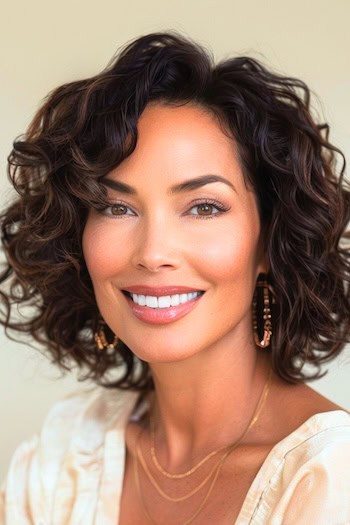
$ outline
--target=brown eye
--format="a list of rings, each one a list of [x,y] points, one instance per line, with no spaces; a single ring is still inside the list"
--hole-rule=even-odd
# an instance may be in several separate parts
[[[120,218],[135,216],[135,214],[131,208],[127,205],[121,202],[117,202],[98,210],[101,214],[109,217]]]
[[[198,211],[198,215],[211,215],[211,214],[213,210],[213,205],[203,203],[205,204],[201,204],[197,205]]]
[[[194,215],[197,218],[210,218],[217,217],[231,209],[220,202],[216,201],[201,201],[203,202],[198,202],[192,205],[189,212],[190,215]]]
[[[125,205],[121,204],[115,204],[111,206],[111,211],[112,215],[124,215],[126,212],[128,208]]]

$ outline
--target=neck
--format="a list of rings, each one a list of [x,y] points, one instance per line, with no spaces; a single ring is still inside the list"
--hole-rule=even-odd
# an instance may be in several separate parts
[[[185,362],[159,363],[151,365],[155,386],[155,393],[153,415],[155,423],[157,448],[164,465],[174,471],[184,465],[192,462],[214,449],[224,447],[238,440],[249,425],[268,377],[270,365],[267,354],[257,350],[255,344],[245,345],[245,351],[232,351],[232,346],[224,348],[208,350],[203,354],[197,355]],[[220,433],[214,430],[220,428]]]

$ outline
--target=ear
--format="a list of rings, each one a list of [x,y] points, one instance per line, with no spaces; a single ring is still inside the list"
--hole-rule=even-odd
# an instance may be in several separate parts
[[[257,271],[258,271],[257,276],[260,273],[268,274],[270,270],[270,267],[269,262],[267,258],[267,255],[264,253],[262,258],[260,260]]]
[[[266,247],[267,247],[268,233],[268,228],[266,227],[261,229],[261,231],[258,245],[257,260],[257,276],[261,273],[268,274],[270,270],[270,265]]]

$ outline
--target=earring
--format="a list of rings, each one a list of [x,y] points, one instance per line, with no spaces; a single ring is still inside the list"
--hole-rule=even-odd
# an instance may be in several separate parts
[[[266,348],[269,346],[272,333],[271,311],[270,302],[269,289],[272,293],[273,291],[266,279],[261,281],[257,281],[253,301],[253,324],[254,338],[256,345],[262,348]],[[262,340],[259,336],[258,330],[257,315],[257,308],[258,292],[257,288],[263,288],[263,326],[264,334]]]
[[[97,347],[99,351],[108,350],[115,350],[118,340],[117,336],[114,336],[113,342],[111,343],[108,342],[105,333],[104,328],[106,324],[104,321],[99,321],[98,329],[95,333],[94,337],[96,344]]]

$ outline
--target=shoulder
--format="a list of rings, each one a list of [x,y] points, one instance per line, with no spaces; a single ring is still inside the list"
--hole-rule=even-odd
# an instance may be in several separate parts
[[[0,492],[0,523],[31,523],[27,509],[31,508],[37,519],[36,523],[47,523],[60,491],[66,494],[74,495],[74,483],[79,482],[79,474],[85,471],[92,490],[94,481],[98,479],[100,466],[100,458],[109,431],[121,436],[126,423],[138,396],[136,392],[104,389],[100,387],[93,387],[82,391],[74,392],[55,403],[48,412],[40,432],[21,444],[13,455],[5,482]],[[95,472],[90,475],[91,467]],[[75,480],[72,472],[76,471]]]
[[[319,414],[328,413],[339,410],[347,413],[346,409],[338,405],[309,386],[305,384],[289,384],[275,375],[270,396],[268,420],[268,437],[275,444],[279,442],[313,417]]]
[[[331,523],[342,525],[350,522],[350,471],[348,467],[350,463],[350,414],[343,410],[334,410],[313,415],[298,428],[274,447],[267,459],[259,476],[259,480],[264,486],[256,512],[259,519],[263,520],[269,517],[273,522],[296,525],[308,523],[314,523],[327,525]]]
[[[280,444],[281,449],[285,448],[284,455],[285,462],[294,465],[293,470],[296,471],[305,466],[308,462],[319,465],[323,465],[327,469],[331,469],[335,471],[341,465],[342,461],[340,452],[344,452],[343,461],[350,460],[350,415],[347,411],[340,409],[314,414],[284,440]],[[350,482],[350,471],[349,473],[349,484]]]
[[[65,448],[74,441],[74,445],[88,449],[93,449],[100,445],[106,431],[112,426],[123,428],[137,398],[138,394],[134,392],[124,391],[113,389],[108,390],[101,387],[91,387],[91,388],[71,393],[53,405],[46,416],[40,435],[40,441],[43,446],[53,447],[58,444],[61,448]]]
[[[342,524],[350,523],[350,469],[350,414],[342,410],[337,410],[314,415],[304,425],[304,429],[297,436],[300,441],[286,453],[282,486],[283,494],[282,501],[288,501],[288,518],[291,523],[309,523],[334,523]]]

